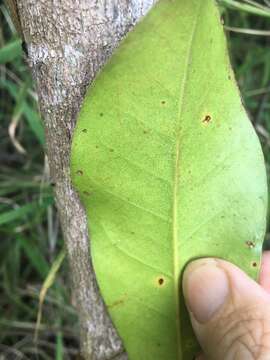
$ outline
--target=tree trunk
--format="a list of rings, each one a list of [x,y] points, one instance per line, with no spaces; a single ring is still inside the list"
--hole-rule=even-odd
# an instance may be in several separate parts
[[[90,258],[88,233],[85,212],[71,184],[70,177],[69,161],[72,135],[79,109],[87,87],[123,37],[135,24],[138,19],[147,12],[155,0],[11,0],[16,4],[22,31],[28,50],[28,61],[36,84],[41,114],[44,121],[46,136],[46,149],[50,167],[52,182],[55,186],[55,196],[68,255],[72,285],[73,296],[76,301],[80,322],[81,351],[84,358],[93,360],[116,359],[120,360],[127,358],[122,347],[121,341],[111,323],[99,294]]]

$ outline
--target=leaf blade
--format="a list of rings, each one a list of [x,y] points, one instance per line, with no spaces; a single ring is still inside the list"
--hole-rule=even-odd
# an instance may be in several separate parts
[[[189,260],[202,256],[217,256],[233,261],[255,278],[258,270],[251,266],[254,261],[259,262],[261,247],[265,228],[266,184],[262,153],[258,141],[243,109],[228,58],[225,39],[218,12],[212,0],[183,0],[175,2],[161,1],[125,40],[88,93],[81,112],[72,145],[72,176],[87,211],[92,241],[93,262],[103,296],[131,359],[193,359],[196,346],[182,297],[178,297],[179,277]],[[250,248],[246,245],[247,239],[252,239],[254,247]]]

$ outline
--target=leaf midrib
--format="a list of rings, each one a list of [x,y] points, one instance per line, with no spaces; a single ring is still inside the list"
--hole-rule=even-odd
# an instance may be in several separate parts
[[[174,287],[174,291],[176,310],[176,329],[177,343],[178,359],[181,360],[182,358],[181,342],[180,315],[179,288],[179,282],[178,280],[180,275],[178,272],[179,267],[178,263],[179,259],[178,252],[178,228],[177,224],[178,218],[178,201],[179,181],[179,177],[180,141],[180,127],[176,131],[175,168],[173,184],[173,205],[172,212],[173,242],[172,246],[173,254],[173,269]],[[186,88],[187,84],[189,66],[191,58],[193,43],[198,23],[202,0],[200,0],[196,16],[192,28],[187,54],[184,71],[183,81],[182,81],[180,89],[180,94],[178,110],[177,118],[179,123],[182,115]]]

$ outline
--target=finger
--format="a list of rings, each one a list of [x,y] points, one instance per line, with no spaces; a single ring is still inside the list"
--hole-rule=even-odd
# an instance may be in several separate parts
[[[270,251],[266,251],[263,253],[262,260],[261,269],[260,273],[259,282],[262,287],[270,294]]]
[[[260,285],[251,279],[237,267],[225,261],[214,259],[201,259],[190,264],[185,271],[183,281],[183,288],[186,301],[190,314],[193,327],[207,360],[243,359],[248,360],[260,358],[261,359],[270,359],[270,296]]]

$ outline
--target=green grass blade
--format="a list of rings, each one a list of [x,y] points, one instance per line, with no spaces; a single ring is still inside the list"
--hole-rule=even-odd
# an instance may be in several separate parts
[[[44,129],[39,115],[37,111],[33,110],[27,103],[24,103],[23,110],[23,112],[28,123],[31,129],[35,135],[41,145],[44,146],[45,144],[45,138]]]
[[[36,269],[39,274],[40,274],[41,278],[45,278],[46,277],[48,273],[50,268],[48,263],[40,250],[40,248],[35,244],[33,240],[29,238],[29,239],[24,238],[24,237],[19,236],[15,239],[19,242],[23,249],[32,266]]]
[[[27,102],[28,101],[24,101],[22,105],[22,112],[24,115],[31,129],[35,135],[41,145],[44,146],[45,142],[45,138],[44,129],[42,124],[41,119],[37,111],[34,110]],[[12,83],[12,82],[5,79],[0,79],[0,86],[1,86],[9,92],[9,93],[14,99],[17,103],[18,97],[18,91],[17,86]]]
[[[53,203],[53,198],[46,198],[42,203],[38,202],[38,201],[27,204],[14,209],[9,211],[4,212],[0,214],[0,225],[6,224],[16,220],[22,218],[26,215],[32,214],[36,212],[37,210],[41,208],[45,208],[51,204]]]
[[[62,360],[64,359],[63,354],[64,356],[63,352],[64,348],[63,350],[63,339],[62,332],[58,332],[57,334],[57,338],[55,359],[58,360]]]
[[[0,64],[4,64],[15,60],[16,59],[21,57],[22,55],[21,40],[15,40],[11,42],[10,42],[0,49]]]
[[[233,0],[218,0],[219,4],[231,9],[243,11],[248,13],[265,17],[270,17],[270,10],[261,8],[245,3],[241,3],[237,1]]]

